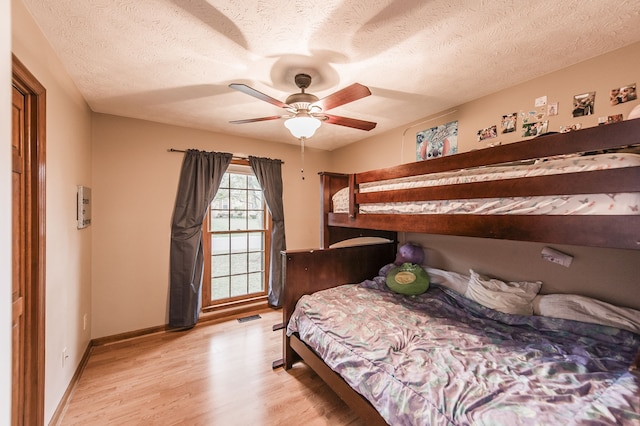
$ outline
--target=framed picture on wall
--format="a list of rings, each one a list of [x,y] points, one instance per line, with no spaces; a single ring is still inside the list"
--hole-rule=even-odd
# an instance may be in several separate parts
[[[586,92],[588,93],[579,94],[574,96],[573,105],[573,117],[577,117],[590,115],[595,113],[594,112],[595,96],[596,92]]]
[[[512,113],[503,115],[501,121],[501,133],[510,133],[515,131],[516,129],[517,118],[517,114],[518,113],[514,112]]]
[[[458,137],[458,120],[418,132],[416,135],[416,160],[425,160],[458,153],[457,141]]]
[[[478,130],[477,133],[477,141],[483,141],[489,139],[491,139],[497,137],[497,125],[493,125],[486,128]]]
[[[618,88],[612,89],[610,93],[610,102],[612,106],[634,100],[638,99],[637,98],[636,83],[624,86]]]
[[[539,121],[537,122],[531,122],[523,124],[523,130],[522,137],[528,137],[537,136],[542,134],[547,133],[548,125],[548,121]]]

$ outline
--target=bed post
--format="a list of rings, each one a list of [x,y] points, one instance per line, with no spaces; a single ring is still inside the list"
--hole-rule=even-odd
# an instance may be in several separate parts
[[[332,196],[341,189],[350,186],[355,185],[355,175],[351,175],[338,173],[319,172],[321,189],[320,191],[321,201],[321,225],[320,234],[321,238],[320,245],[321,248],[329,248],[331,244],[350,238],[368,236],[377,236],[387,238],[393,240],[397,239],[397,233],[393,231],[336,226],[329,226],[329,213],[333,211],[332,200]],[[353,196],[349,203],[354,202]]]
[[[356,187],[355,178],[355,174],[349,174],[349,199],[348,214],[349,218],[355,218],[357,209],[357,205],[355,201],[357,188]]]
[[[328,213],[333,210],[332,201],[332,196],[339,190],[348,185],[348,175],[344,174],[324,172],[319,173],[320,178],[321,214],[321,238],[320,247],[324,248],[328,248],[330,245],[338,240],[332,233],[332,229],[327,226],[328,222]]]

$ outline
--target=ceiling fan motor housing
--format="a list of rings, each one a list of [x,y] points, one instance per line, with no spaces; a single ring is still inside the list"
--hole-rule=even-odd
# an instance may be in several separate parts
[[[298,73],[294,78],[295,84],[296,84],[298,88],[302,89],[302,91],[310,86],[312,79],[310,75],[302,73]]]
[[[296,74],[295,79],[296,85],[303,92],[299,93],[295,93],[289,96],[285,102],[288,105],[290,105],[298,110],[309,110],[309,108],[314,102],[318,102],[318,97],[309,93],[305,93],[304,90],[311,85],[311,76],[308,74]]]
[[[318,97],[312,94],[305,93],[305,89],[309,87],[311,83],[311,77],[307,74],[300,73],[295,76],[295,82],[297,87],[301,89],[301,93],[291,94],[293,95],[288,96],[285,102],[286,104],[290,105],[299,110],[309,110],[310,105],[318,101],[319,99]]]
[[[302,93],[296,93],[298,94],[293,94],[287,97],[285,103],[294,107],[297,109],[302,109],[309,110],[310,105],[318,101],[319,99],[318,97],[312,94]]]

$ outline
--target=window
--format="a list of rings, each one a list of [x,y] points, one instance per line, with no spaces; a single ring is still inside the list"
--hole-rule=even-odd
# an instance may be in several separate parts
[[[267,291],[269,257],[270,233],[270,220],[261,188],[247,161],[238,161],[234,160],[223,177],[220,187],[210,207],[208,216],[204,223],[205,267],[203,285],[203,308],[212,308],[234,304],[266,297]]]

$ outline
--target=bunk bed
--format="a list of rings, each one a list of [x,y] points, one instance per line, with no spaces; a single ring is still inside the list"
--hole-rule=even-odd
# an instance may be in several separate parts
[[[640,215],[631,207],[623,214],[513,214],[468,214],[360,213],[359,206],[366,205],[397,204],[439,200],[445,204],[467,199],[475,203],[480,199],[553,196],[575,196],[584,199],[583,195],[600,194],[631,194],[640,192],[640,169],[636,163],[629,167],[612,168],[602,167],[591,171],[529,176],[504,179],[366,192],[361,191],[360,187],[374,182],[418,176],[427,177],[449,171],[484,171],[504,165],[520,166],[543,159],[567,164],[577,158],[588,161],[597,157],[583,155],[634,149],[629,147],[640,143],[640,120],[630,120],[612,125],[595,127],[562,134],[556,134],[420,162],[408,163],[393,167],[352,174],[322,173],[322,246],[326,247],[349,236],[366,235],[383,235],[380,231],[401,231],[465,236],[640,250]],[[348,212],[333,212],[333,196],[343,188],[348,188]]]
[[[489,424],[537,423],[543,419],[567,422],[633,423],[640,421],[639,378],[626,370],[638,371],[640,338],[637,332],[593,324],[576,327],[572,321],[554,318],[513,316],[488,309],[444,286],[433,285],[425,295],[409,298],[385,290],[383,268],[395,260],[397,232],[440,234],[634,250],[640,250],[640,201],[640,165],[634,158],[640,138],[640,119],[630,121],[537,138],[426,161],[352,174],[321,173],[322,221],[321,249],[283,252],[283,320],[286,325],[283,342],[283,364],[288,369],[302,357],[367,424],[413,423],[410,413],[420,412],[419,418],[436,424]],[[506,388],[484,382],[472,384],[476,376],[463,367],[457,370],[447,364],[453,360],[451,341],[438,340],[448,351],[449,359],[438,352],[438,345],[431,345],[428,359],[441,359],[420,383],[410,383],[409,388],[393,388],[397,381],[410,382],[425,361],[393,367],[384,356],[374,363],[377,354],[360,355],[371,368],[367,371],[360,361],[329,354],[339,336],[348,340],[348,329],[368,328],[375,317],[386,317],[387,322],[413,321],[433,330],[439,340],[450,331],[459,342],[468,341],[498,353],[518,334],[533,339],[524,345],[541,345],[523,356],[550,360],[555,356],[541,348],[547,344],[559,351],[582,351],[588,361],[546,366],[553,372],[561,365],[587,373],[606,376],[603,382],[552,391],[543,383],[543,395],[529,385],[532,376],[522,375],[524,388],[509,397]],[[569,172],[521,174],[505,179],[484,177],[417,185],[409,189],[365,189],[366,185],[396,184],[395,180],[413,180],[413,176],[422,176],[433,182],[445,172],[465,175],[508,167],[525,168],[536,165],[571,164],[596,161],[603,156],[626,163],[620,167],[599,163],[594,167],[569,168]],[[526,208],[518,214],[473,211],[483,199],[497,200],[542,197],[560,198],[561,204],[571,198],[595,208],[559,213],[555,206],[543,212]],[[332,319],[348,317],[346,329],[330,329],[319,307],[330,306]],[[420,204],[437,201],[464,206],[454,212],[436,213]],[[344,246],[338,242],[355,237],[389,239],[375,244]],[[567,349],[552,336],[575,333],[569,346],[582,342],[586,347]],[[401,351],[409,342],[399,339],[391,352],[391,358],[409,356]],[[348,193],[345,209],[334,212],[337,192]],[[421,393],[430,409],[416,408],[413,396]],[[603,211],[593,201],[598,193],[609,199]],[[591,371],[591,367],[616,357],[615,365]],[[361,335],[347,352],[366,346]],[[412,205],[410,214],[395,208],[404,202]],[[392,203],[391,212],[376,213],[376,208]],[[486,359],[468,368],[478,372],[481,364],[495,361]],[[572,372],[561,379],[580,382]],[[435,310],[435,318],[424,318],[423,312]],[[415,335],[401,327],[397,336]],[[442,385],[435,394],[427,392],[436,383]],[[456,331],[455,318],[461,319],[462,331]],[[380,332],[380,338],[396,339],[392,334]],[[521,407],[529,402],[536,402],[528,412]],[[621,193],[624,206],[613,206]],[[386,307],[366,305],[375,299]],[[325,335],[318,334],[322,327],[329,328]],[[342,312],[336,307],[346,299]],[[614,340],[603,343],[601,335]],[[484,397],[481,390],[494,389]],[[357,377],[341,370],[345,366]],[[463,205],[469,199],[474,209]],[[480,336],[477,341],[462,336]],[[469,326],[476,321],[481,329]],[[498,373],[495,380],[505,380]]]

